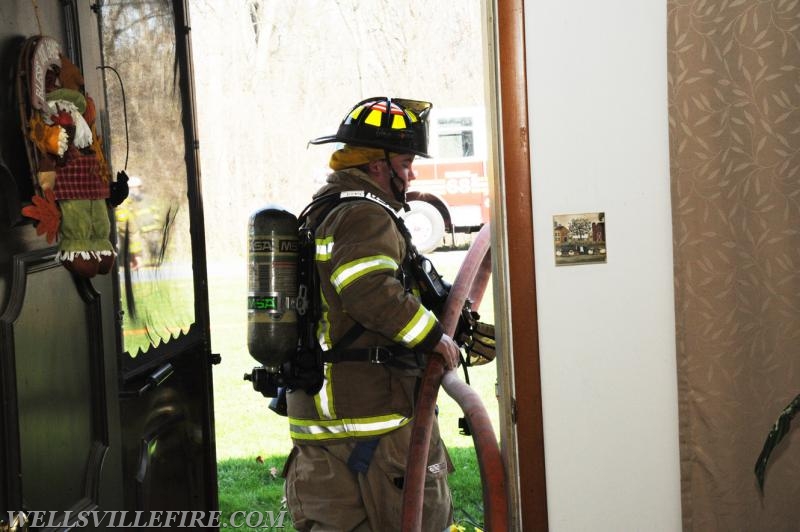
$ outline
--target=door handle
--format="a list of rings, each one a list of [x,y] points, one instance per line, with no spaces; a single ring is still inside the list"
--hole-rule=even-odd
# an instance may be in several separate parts
[[[173,374],[174,369],[171,363],[167,363],[157,369],[147,377],[144,385],[139,388],[120,391],[120,397],[137,397],[142,395],[146,392],[161,385],[165,381]],[[0,532],[4,532],[1,529]]]

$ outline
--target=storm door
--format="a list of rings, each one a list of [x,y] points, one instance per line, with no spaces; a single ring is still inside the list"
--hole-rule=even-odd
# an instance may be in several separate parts
[[[85,510],[216,510],[217,502],[211,366],[218,358],[210,353],[204,235],[193,102],[188,19],[183,1],[56,1],[5,0],[0,3],[0,298],[0,528],[4,531],[9,511],[56,511],[55,523],[65,522],[59,517]],[[45,94],[56,90],[46,72],[64,73],[68,62],[83,76],[69,80],[69,89],[91,95],[95,109],[78,101],[78,110],[92,130],[92,146],[77,147],[77,134],[66,126],[68,148],[106,160],[111,180],[121,184],[127,175],[128,198],[117,206],[99,199],[100,213],[109,222],[108,240],[118,254],[109,273],[64,267],[68,263],[93,262],[92,254],[63,261],[64,234],[51,241],[41,231],[46,225],[20,213],[44,200],[47,149],[62,169],[65,156],[58,143],[34,145],[29,133],[44,108],[32,105],[37,73],[41,73]],[[78,220],[67,201],[56,200],[62,230],[65,220]],[[56,170],[56,183],[67,175]],[[57,131],[51,123],[41,131]]]
[[[194,115],[189,29],[186,6],[180,1],[127,0],[99,2],[99,11],[112,162],[128,176],[129,196],[115,211],[119,250],[117,283],[121,302],[119,348],[121,437],[123,446],[125,507],[145,510],[210,510],[216,508],[216,464],[214,444],[211,364],[216,361],[210,352],[204,234]]]

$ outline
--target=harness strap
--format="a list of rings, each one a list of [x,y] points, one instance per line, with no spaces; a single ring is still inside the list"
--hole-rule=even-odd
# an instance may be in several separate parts
[[[299,217],[299,224],[304,226],[311,214],[317,209],[322,209],[316,219],[316,225],[321,224],[334,209],[342,204],[354,201],[370,201],[379,205],[391,216],[404,239],[407,247],[407,256],[414,256],[417,252],[411,241],[411,235],[402,220],[389,204],[374,194],[363,190],[352,190],[332,193],[316,198],[301,213]],[[357,322],[344,334],[333,349],[322,353],[322,362],[365,361],[376,363],[386,363],[395,356],[414,354],[418,362],[420,357],[412,351],[401,346],[378,346],[360,349],[344,349],[355,341],[365,330],[363,325]]]
[[[352,190],[348,191],[338,192],[331,193],[318,197],[305,207],[298,218],[300,225],[304,224],[311,213],[321,205],[327,204],[326,210],[322,214],[317,220],[317,224],[321,224],[330,212],[335,208],[344,203],[361,200],[367,200],[377,204],[384,208],[394,221],[398,229],[401,233],[407,246],[409,254],[414,255],[418,253],[414,245],[409,231],[402,219],[389,204],[373,193],[362,190]]]
[[[364,326],[360,323],[356,322],[342,337],[337,343],[333,349],[343,349],[349,346],[366,330]]]
[[[347,461],[347,465],[350,470],[356,473],[366,474],[375,451],[380,441],[379,437],[374,439],[357,441]]]
[[[336,348],[322,353],[322,360],[325,362],[335,363],[342,362],[369,362],[379,364],[388,363],[401,356],[416,356],[414,351],[399,345],[391,345],[389,346],[376,346],[363,348],[349,349],[344,349]]]

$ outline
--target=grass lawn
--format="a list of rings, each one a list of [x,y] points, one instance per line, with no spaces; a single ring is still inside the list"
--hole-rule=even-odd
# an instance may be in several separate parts
[[[286,420],[268,409],[269,400],[253,390],[251,383],[244,380],[242,376],[258,364],[247,352],[246,325],[247,321],[246,306],[247,285],[245,263],[209,268],[212,349],[222,355],[222,363],[214,368],[215,421],[218,464],[220,509],[225,523],[231,513],[237,511],[272,511],[276,517],[280,513],[283,482],[279,475],[291,445]],[[456,469],[449,479],[457,518],[462,524],[481,523],[483,519],[481,484],[471,437],[459,434],[458,421],[462,414],[457,404],[441,390],[438,401],[440,430]],[[496,365],[490,365],[469,369],[470,382],[483,399],[497,434],[499,426],[495,393]],[[434,253],[430,257],[444,278],[452,282],[465,252]],[[484,321],[493,322],[490,286],[480,310]],[[286,530],[291,530],[287,514]],[[218,270],[228,274],[215,275]],[[242,275],[230,275],[239,271]]]

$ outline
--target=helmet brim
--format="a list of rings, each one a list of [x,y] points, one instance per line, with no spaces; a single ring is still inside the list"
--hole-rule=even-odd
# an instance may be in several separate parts
[[[406,147],[397,146],[397,147],[388,146],[382,143],[370,143],[369,141],[358,139],[359,140],[341,138],[337,135],[329,135],[310,140],[308,144],[318,145],[337,142],[352,146],[360,146],[370,148],[384,149],[390,152],[403,154],[410,153],[425,158],[431,158],[432,156],[428,153],[410,149]]]
[[[309,140],[309,144],[317,145],[335,142],[343,142],[335,135],[329,135]]]

